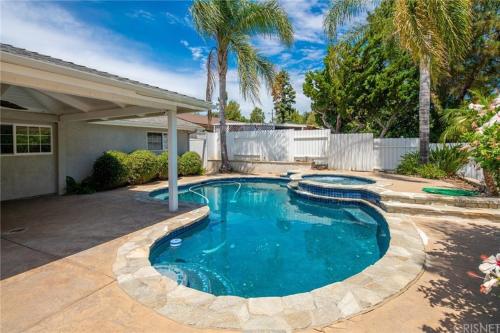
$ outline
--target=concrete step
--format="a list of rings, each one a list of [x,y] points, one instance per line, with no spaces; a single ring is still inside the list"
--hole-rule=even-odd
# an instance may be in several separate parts
[[[496,209],[474,208],[462,208],[453,206],[441,205],[437,205],[408,203],[393,201],[382,201],[381,205],[383,209],[390,213],[398,213],[414,215],[443,216],[466,218],[470,219],[479,218],[490,220],[490,221],[500,223],[500,210]]]

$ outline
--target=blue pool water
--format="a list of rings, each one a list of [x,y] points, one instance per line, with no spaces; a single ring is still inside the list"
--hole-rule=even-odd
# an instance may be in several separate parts
[[[152,265],[160,272],[190,287],[217,295],[233,295],[245,297],[283,296],[308,291],[334,282],[343,280],[361,271],[383,256],[388,246],[390,238],[386,222],[372,207],[359,203],[326,203],[300,198],[286,188],[286,182],[273,180],[236,180],[232,181],[215,181],[195,186],[189,190],[185,188],[180,190],[180,200],[204,204],[208,198],[211,215],[199,223],[161,239],[152,248],[150,258]],[[182,238],[182,245],[175,248],[168,245],[171,238]],[[156,191],[151,195],[160,199],[166,199],[167,191]]]
[[[327,175],[304,175],[302,178],[305,180],[310,180],[325,183],[331,184],[348,185],[364,185],[373,184],[376,182],[367,178],[351,176]]]

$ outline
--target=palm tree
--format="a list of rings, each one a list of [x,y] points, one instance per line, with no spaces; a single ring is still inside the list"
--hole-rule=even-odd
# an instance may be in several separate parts
[[[471,27],[471,0],[387,0],[393,2],[393,16],[388,31],[393,31],[401,47],[409,51],[415,62],[419,65],[420,77],[419,100],[419,121],[420,155],[421,163],[427,163],[429,154],[429,120],[431,96],[431,79],[446,70],[451,59],[461,59],[467,50]],[[337,26],[366,9],[369,4],[373,4],[375,0],[336,0],[331,6],[324,20],[325,30],[330,38],[335,38]]]
[[[285,12],[279,5],[276,0],[266,0],[259,2],[255,2],[248,0],[195,0],[190,10],[197,31],[203,36],[214,40],[216,44],[216,52],[212,53],[207,62],[207,79],[207,97],[211,97],[216,76],[211,74],[215,68],[215,62],[218,76],[219,96],[220,135],[221,143],[221,172],[227,172],[231,170],[227,155],[226,136],[225,110],[227,101],[226,79],[230,54],[234,54],[237,66],[241,94],[245,99],[249,98],[257,103],[260,84],[262,79],[270,90],[275,73],[274,67],[269,61],[258,53],[251,43],[251,37],[259,36],[268,38],[275,37],[287,46],[291,45],[293,41],[293,30],[290,22]]]

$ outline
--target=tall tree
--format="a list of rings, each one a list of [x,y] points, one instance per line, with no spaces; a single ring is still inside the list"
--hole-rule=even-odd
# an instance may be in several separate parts
[[[254,107],[250,115],[250,122],[253,123],[264,123],[265,119],[265,115],[262,109],[258,107]]]
[[[256,2],[248,0],[227,1],[219,0],[195,0],[190,9],[196,29],[204,37],[211,39],[216,42],[217,58],[217,72],[219,92],[219,106],[221,153],[221,172],[227,172],[231,170],[227,154],[225,113],[227,97],[226,79],[230,55],[234,55],[236,61],[242,96],[258,102],[259,87],[262,80],[270,87],[274,78],[274,69],[272,64],[265,58],[258,53],[252,45],[250,39],[255,36],[274,37],[289,47],[293,41],[293,29],[287,16],[276,0],[265,0],[261,2]],[[208,76],[208,80],[215,80],[215,76]]]
[[[466,51],[470,36],[471,20],[471,0],[393,0],[393,15],[392,26],[386,31],[395,31],[399,44],[410,53],[415,61],[419,66],[420,77],[419,100],[419,122],[420,156],[422,163],[427,163],[429,155],[429,123],[431,92],[431,68],[434,68],[434,78],[440,70],[447,68],[450,59],[462,58]],[[371,0],[340,0],[332,2],[331,6],[325,17],[325,29],[330,38],[335,38],[337,27],[351,17],[366,9],[366,5],[374,2]]]
[[[475,97],[468,93],[471,90],[487,95],[500,86],[500,56],[500,1],[496,0],[473,0],[472,33],[469,50],[465,55],[463,61],[456,61],[451,64],[449,74],[441,79],[438,88],[439,101],[443,109],[454,108],[458,108],[465,98],[472,99]]]
[[[230,100],[227,105],[225,111],[226,119],[229,120],[241,122],[246,122],[247,120],[241,113],[240,104],[233,100]]]
[[[295,102],[296,93],[291,84],[289,74],[285,70],[281,70],[276,76],[272,86],[272,93],[274,108],[276,119],[278,123],[284,123],[287,121],[289,121],[292,114],[295,110],[293,106]]]

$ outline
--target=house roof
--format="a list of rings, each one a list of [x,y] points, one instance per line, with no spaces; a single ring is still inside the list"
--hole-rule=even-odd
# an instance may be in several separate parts
[[[10,45],[0,43],[0,67],[1,99],[20,106],[27,109],[23,112],[35,112],[41,114],[46,120],[55,121],[93,121],[163,115],[168,111],[176,111],[176,114],[202,111],[212,108],[212,104],[201,99],[195,98],[98,70]],[[8,112],[13,112],[11,108],[1,105]]]
[[[200,125],[205,127],[209,125],[208,122],[208,117],[207,115],[203,115],[192,113],[187,113],[185,114],[179,114],[178,117],[179,118],[192,123]],[[220,120],[218,117],[212,117],[210,124],[211,126],[219,124]],[[245,123],[235,121],[227,120],[226,119],[226,123],[231,124],[243,124]]]
[[[123,126],[130,127],[152,128],[163,129],[161,130],[168,129],[168,116],[156,116],[154,117],[146,117],[126,119],[122,119],[103,121],[98,121],[93,123],[105,125]],[[202,130],[203,127],[193,123],[183,120],[178,114],[177,129],[180,130],[193,131]]]
[[[64,60],[46,55],[13,46],[9,44],[0,43],[0,51],[10,54],[20,56],[47,63],[59,66],[93,75],[102,77],[108,79],[119,81],[125,83],[150,89],[159,90],[157,91],[169,94],[186,100],[197,101],[204,104],[208,103],[201,99],[192,97],[165,89],[133,80],[107,72],[105,72]]]

